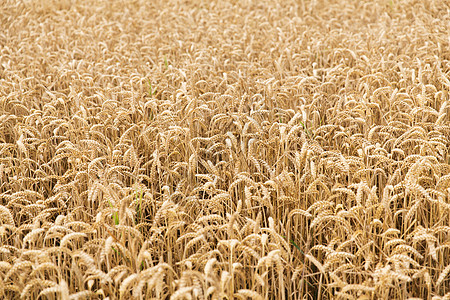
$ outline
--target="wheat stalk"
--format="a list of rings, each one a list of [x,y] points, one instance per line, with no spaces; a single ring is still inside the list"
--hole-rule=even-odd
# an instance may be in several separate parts
[[[446,1],[403,0],[382,2],[314,1],[158,1],[51,1],[3,1],[0,5],[2,32],[0,75],[0,298],[52,298],[79,299],[88,297],[152,299],[185,298],[327,299],[340,298],[445,298],[448,266],[450,143],[449,103],[448,8]]]

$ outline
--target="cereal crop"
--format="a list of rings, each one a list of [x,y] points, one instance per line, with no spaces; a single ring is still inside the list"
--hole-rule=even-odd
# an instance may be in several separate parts
[[[440,299],[450,298],[450,2],[443,0],[37,0],[0,0],[0,299]]]

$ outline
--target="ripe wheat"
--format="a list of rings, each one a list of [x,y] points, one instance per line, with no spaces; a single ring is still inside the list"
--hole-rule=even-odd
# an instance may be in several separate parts
[[[89,298],[130,299],[379,299],[450,299],[450,97],[450,7],[446,1],[405,0],[391,1],[311,1],[275,0],[215,1],[142,0],[106,1],[3,1],[0,5],[0,277],[0,298],[84,299]]]

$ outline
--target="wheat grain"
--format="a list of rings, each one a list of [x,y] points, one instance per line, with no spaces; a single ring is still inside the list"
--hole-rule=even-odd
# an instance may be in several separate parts
[[[7,298],[118,298],[278,298],[442,298],[447,276],[435,285],[448,263],[448,178],[450,171],[449,79],[447,3],[401,0],[390,3],[335,1],[243,1],[128,1],[114,4],[106,1],[20,2],[6,0],[0,6],[3,29],[0,68],[0,278],[0,297]],[[40,286],[39,279],[53,281]]]
[[[239,290],[238,290],[237,294],[252,299],[260,300],[264,299],[264,297],[260,295],[260,294],[256,292],[251,290],[241,289]]]
[[[439,276],[436,282],[436,286],[440,286],[444,281],[447,276],[450,272],[450,265],[447,265],[442,271],[439,275]]]

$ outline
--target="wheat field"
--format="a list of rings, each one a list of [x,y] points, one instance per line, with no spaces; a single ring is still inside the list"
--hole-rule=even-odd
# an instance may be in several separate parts
[[[110,0],[0,0],[0,299],[446,299],[450,299],[450,5],[446,0]]]

